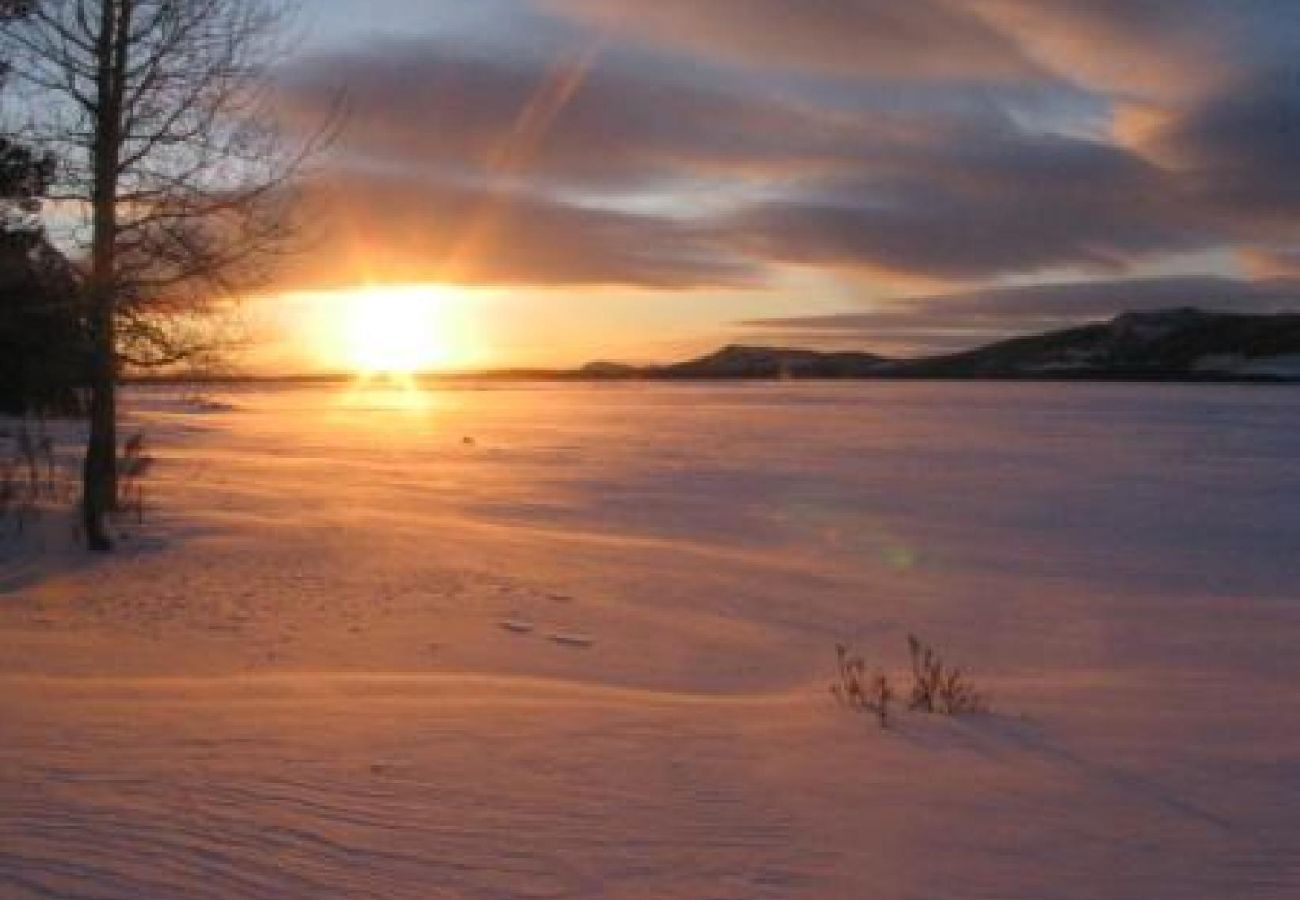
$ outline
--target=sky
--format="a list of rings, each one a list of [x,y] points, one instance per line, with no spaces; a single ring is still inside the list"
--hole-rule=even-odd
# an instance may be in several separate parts
[[[309,129],[344,94],[349,114],[340,137],[304,183],[314,248],[288,264],[256,317],[277,335],[260,351],[263,364],[301,369],[338,363],[339,304],[425,287],[440,312],[427,323],[456,347],[438,358],[449,367],[571,365],[598,358],[646,361],[676,358],[726,342],[861,348],[889,354],[929,354],[1137,309],[1184,305],[1255,312],[1300,306],[1300,5],[1290,0],[477,0],[316,0],[308,4],[307,37],[276,73],[288,122]]]

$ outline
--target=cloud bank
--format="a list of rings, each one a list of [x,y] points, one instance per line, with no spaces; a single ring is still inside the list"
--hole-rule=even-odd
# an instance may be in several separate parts
[[[311,121],[345,84],[353,112],[348,130],[312,189],[329,265],[285,273],[288,280],[332,283],[358,278],[363,263],[391,278],[456,280],[480,284],[759,289],[792,268],[901,293],[920,283],[950,293],[1075,272],[1085,302],[1112,295],[1088,283],[1111,285],[1190,254],[1205,254],[1208,278],[1285,274],[1300,249],[1300,6],[1288,0],[858,0],[496,0],[479,11],[477,32],[431,29],[402,38],[361,39],[291,62],[282,73],[282,102],[291,120]]]

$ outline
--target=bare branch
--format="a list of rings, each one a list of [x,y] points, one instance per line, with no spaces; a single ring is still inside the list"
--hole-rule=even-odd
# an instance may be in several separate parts
[[[30,121],[22,133],[61,161],[50,192],[87,221],[69,234],[74,258],[84,259],[87,320],[94,352],[91,380],[91,436],[86,460],[85,527],[92,545],[107,546],[101,520],[114,499],[115,385],[120,366],[168,366],[219,349],[213,341],[196,339],[195,321],[216,302],[260,284],[270,262],[294,247],[291,182],[337,131],[333,120],[299,142],[289,142],[277,128],[267,74],[278,57],[290,7],[284,0],[40,0],[32,15],[6,23],[0,33],[4,51],[15,58],[15,78],[24,84]]]

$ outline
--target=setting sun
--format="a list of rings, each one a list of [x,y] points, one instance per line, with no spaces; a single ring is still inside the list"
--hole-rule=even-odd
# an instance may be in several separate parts
[[[347,299],[345,330],[348,360],[354,369],[363,373],[405,375],[447,365],[453,354],[447,344],[449,336],[439,322],[438,297],[432,289],[375,288],[355,293]]]
[[[362,287],[356,289],[295,295],[290,302],[298,311],[293,318],[309,324],[310,343],[321,365],[332,370],[342,369],[369,376],[405,376],[424,372],[468,367],[481,362],[482,350],[475,325],[476,311],[473,299],[453,287],[431,284]]]

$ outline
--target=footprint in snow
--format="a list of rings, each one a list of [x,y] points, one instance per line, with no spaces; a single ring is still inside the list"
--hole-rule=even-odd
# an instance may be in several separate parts
[[[564,646],[579,648],[588,648],[594,644],[594,638],[587,635],[568,632],[553,632],[548,635],[548,639],[554,643]]]

